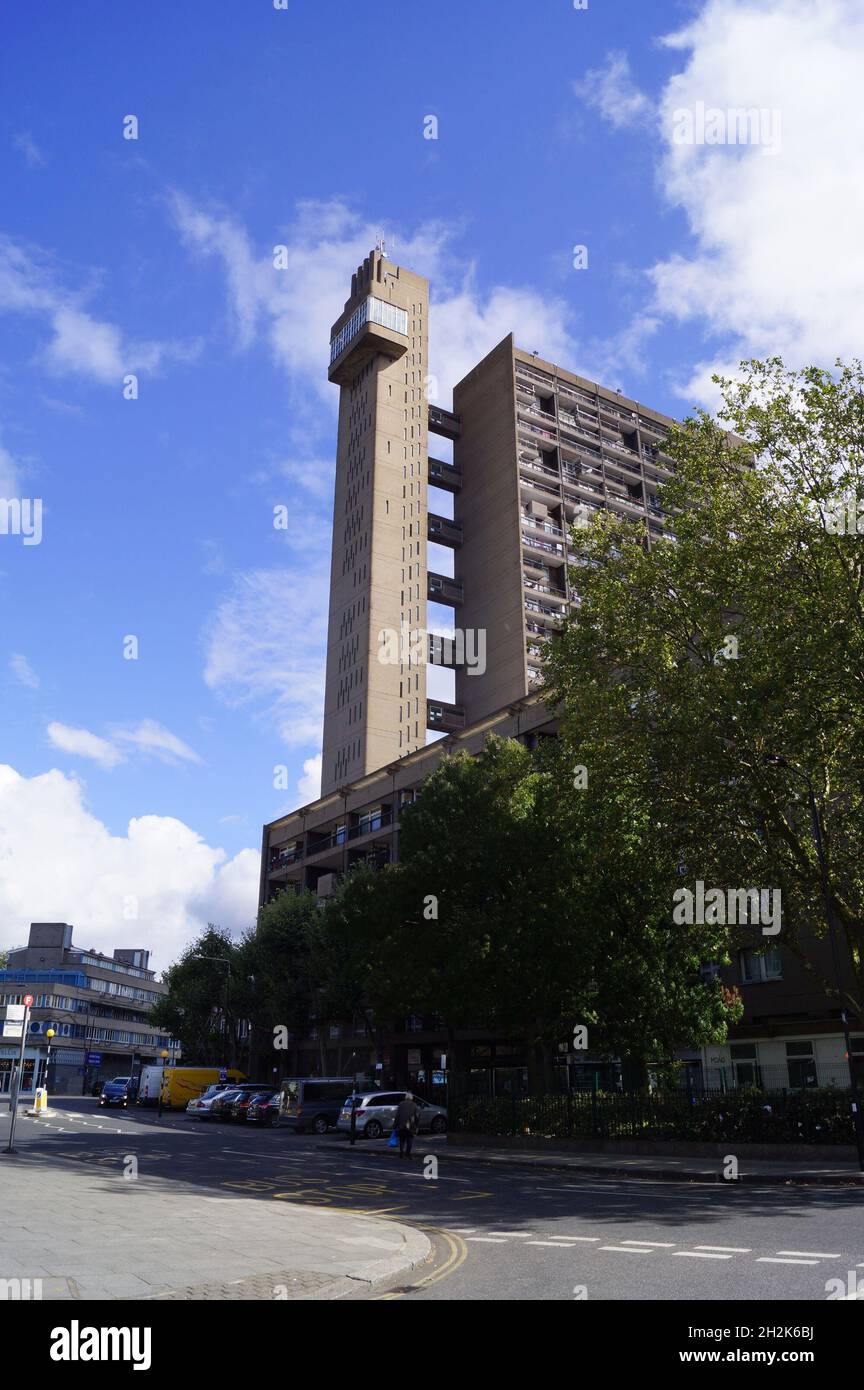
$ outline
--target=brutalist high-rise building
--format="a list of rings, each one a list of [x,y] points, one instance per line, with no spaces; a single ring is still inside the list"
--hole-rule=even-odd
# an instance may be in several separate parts
[[[323,747],[322,797],[265,828],[261,892],[263,902],[285,886],[329,892],[336,877],[360,857],[384,862],[396,856],[399,806],[427,776],[445,748],[479,749],[491,730],[531,740],[555,725],[537,693],[543,645],[572,603],[566,569],[575,558],[570,528],[603,507],[642,522],[647,546],[664,535],[664,519],[656,492],[670,465],[662,450],[670,418],[519,348],[509,335],[456,385],[452,412],[427,403],[429,290],[426,279],[392,263],[380,249],[371,252],[352,278],[350,295],[331,333],[329,377],[340,389]],[[450,644],[425,638],[429,602],[450,607],[457,638]],[[429,696],[429,659],[454,668],[450,700]],[[444,558],[431,568],[426,551],[431,542]],[[427,745],[427,730],[447,736]]]
[[[655,491],[665,472],[661,444],[670,420],[517,348],[511,336],[503,341],[456,386],[453,412],[427,406],[429,288],[426,280],[392,263],[376,249],[352,277],[351,294],[332,331],[329,377],[340,389],[325,707],[322,790],[326,793],[425,746],[427,728],[452,733],[527,695],[538,678],[541,644],[567,609],[568,528],[599,506],[642,520],[648,537],[662,535],[663,521]],[[455,667],[455,701],[426,700],[427,650],[417,636],[426,632],[427,599],[454,607],[460,639],[430,655]],[[452,574],[429,569],[426,550],[429,541],[453,550]],[[452,442],[452,458],[430,455],[428,432]],[[429,502],[428,488],[452,504]]]

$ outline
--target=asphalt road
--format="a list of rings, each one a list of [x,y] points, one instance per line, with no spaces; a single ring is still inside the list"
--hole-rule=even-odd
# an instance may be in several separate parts
[[[380,1144],[361,1141],[352,1152],[347,1143],[245,1125],[194,1121],[175,1114],[158,1121],[153,1110],[100,1111],[90,1098],[55,1102],[59,1115],[51,1120],[19,1120],[15,1145],[26,1158],[37,1188],[56,1165],[116,1168],[134,1154],[141,1170],[201,1195],[243,1197],[254,1203],[291,1202],[388,1217],[427,1232],[434,1244],[434,1261],[406,1278],[358,1297],[418,1300],[614,1300],[825,1301],[830,1280],[864,1279],[864,1207],[859,1189],[698,1185],[491,1167],[456,1157],[442,1157],[435,1173],[422,1135],[410,1163]],[[0,1111],[0,1147],[8,1140],[8,1110]],[[218,1204],[212,1204],[212,1220],[219,1221]]]

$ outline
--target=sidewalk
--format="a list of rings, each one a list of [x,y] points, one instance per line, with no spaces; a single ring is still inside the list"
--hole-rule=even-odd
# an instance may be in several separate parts
[[[415,1139],[415,1155],[433,1155],[443,1162],[464,1161],[507,1169],[563,1171],[582,1174],[678,1182],[725,1183],[723,1158],[632,1155],[625,1153],[576,1153],[554,1149],[554,1143],[540,1152],[482,1145],[472,1146],[461,1142],[449,1144],[440,1137],[424,1134]],[[856,1160],[759,1160],[740,1157],[738,1183],[747,1185],[778,1184],[817,1186],[859,1185],[864,1179]],[[355,1145],[354,1153],[385,1159],[391,1155],[386,1139],[371,1141],[363,1139]],[[341,1135],[318,1145],[324,1149],[347,1147],[347,1137]],[[729,1144],[729,1153],[734,1154],[734,1143]]]
[[[124,1180],[120,1153],[110,1169],[67,1168],[42,1154],[39,1161],[5,1156],[0,1163],[0,1221],[2,1228],[0,1279],[41,1280],[44,1300],[253,1299],[282,1300],[337,1299],[365,1284],[376,1284],[417,1266],[430,1255],[431,1244],[422,1233],[397,1222],[324,1208],[188,1189],[180,1190],[158,1176]]]

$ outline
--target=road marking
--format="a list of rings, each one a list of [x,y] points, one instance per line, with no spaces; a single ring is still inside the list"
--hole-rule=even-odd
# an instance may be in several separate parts
[[[648,1246],[658,1248],[666,1248],[673,1249],[676,1243],[664,1242],[657,1242],[645,1240],[622,1240],[622,1245],[628,1246],[632,1245],[641,1246]]]
[[[758,1257],[756,1262],[781,1264],[785,1265],[789,1264],[806,1265],[813,1266],[818,1265],[819,1261],[811,1259],[786,1258],[766,1257]]]
[[[725,1247],[713,1245],[698,1245],[694,1248],[698,1251],[725,1251],[732,1254],[739,1253],[751,1253],[752,1248],[748,1247]]]
[[[672,1257],[681,1257],[698,1258],[720,1260],[728,1260],[733,1258],[732,1254],[728,1253],[712,1253],[701,1251],[675,1251]]]
[[[575,1243],[599,1243],[600,1237],[565,1236],[550,1237],[555,1240],[569,1241]]]
[[[844,1257],[838,1254],[831,1254],[816,1252],[808,1252],[797,1250],[782,1250],[776,1253],[782,1256],[787,1256],[804,1257],[816,1260],[819,1259],[839,1259]]]
[[[527,1239],[533,1235],[533,1233],[529,1232],[504,1231],[504,1232],[499,1231],[495,1233],[501,1237],[512,1238],[522,1238]],[[473,1230],[477,1228],[470,1228]]]
[[[478,1243],[506,1243],[506,1239],[502,1237],[482,1237],[475,1236],[471,1237],[467,1237],[467,1240]]]
[[[558,1240],[550,1241],[529,1240],[525,1244],[536,1246],[541,1246],[547,1248],[565,1249],[574,1247],[572,1245],[564,1244],[560,1237]]]
[[[618,1253],[641,1254],[647,1254],[654,1253],[652,1249],[617,1246],[598,1246],[599,1250]]]

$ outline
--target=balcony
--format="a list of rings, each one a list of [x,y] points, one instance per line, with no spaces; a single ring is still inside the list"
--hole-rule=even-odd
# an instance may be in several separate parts
[[[452,493],[462,490],[462,474],[460,470],[443,460],[430,457],[428,461],[428,480],[430,484]]]
[[[331,339],[329,379],[339,385],[350,384],[372,357],[380,353],[395,360],[406,353],[408,344],[408,311],[370,294],[356,309]]]
[[[519,463],[520,469],[539,473],[547,477],[557,480],[559,476],[558,470],[547,465],[534,458],[528,459],[520,456]]]
[[[361,816],[357,823],[348,829],[348,840],[354,840],[366,835],[391,826],[394,820],[392,809],[388,807],[383,807],[377,812]]]
[[[522,536],[523,545],[542,551],[556,558],[563,560],[564,556],[564,550],[562,545],[557,543],[543,540],[538,537],[523,531]]]
[[[522,525],[531,527],[534,529],[539,530],[549,535],[562,536],[563,532],[562,528],[547,520],[539,518],[535,518],[523,511],[522,516]]]
[[[541,448],[548,447],[555,447],[557,440],[556,434],[524,420],[520,419],[516,421],[519,430],[529,434],[536,438]]]
[[[464,728],[466,723],[465,712],[462,707],[444,702],[427,700],[427,715],[426,724],[427,728],[442,732],[454,732]]]
[[[428,409],[428,429],[442,437],[454,440],[461,435],[462,428],[461,421],[458,415],[439,407],[430,405]]]
[[[462,582],[434,572],[427,572],[427,598],[435,602],[456,606],[461,605],[464,599],[464,591]]]
[[[519,482],[520,488],[529,489],[550,496],[560,502],[560,495],[558,489],[550,487],[532,479],[520,478]]]
[[[275,875],[297,863],[303,858],[303,851],[302,846],[289,850],[276,851],[271,854],[268,866],[268,871],[271,876]]]
[[[436,543],[456,548],[462,546],[463,536],[463,531],[460,523],[430,512],[427,519],[427,538]]]

